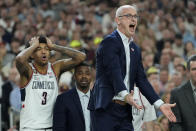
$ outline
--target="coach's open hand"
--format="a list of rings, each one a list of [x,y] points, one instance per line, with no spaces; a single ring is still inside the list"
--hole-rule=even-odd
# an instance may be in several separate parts
[[[164,104],[160,106],[160,109],[163,114],[168,118],[170,122],[176,122],[176,118],[171,109],[171,108],[176,106],[176,103],[172,104]]]

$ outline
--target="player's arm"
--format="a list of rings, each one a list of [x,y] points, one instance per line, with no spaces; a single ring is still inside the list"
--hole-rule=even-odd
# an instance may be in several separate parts
[[[20,52],[16,57],[16,66],[20,74],[21,81],[20,82],[21,87],[23,87],[27,82],[29,80],[32,73],[32,69],[28,62],[29,59],[32,54],[39,45],[39,42],[37,37],[33,37],[29,43],[30,43],[30,47],[27,48]]]
[[[55,44],[51,44],[53,43],[47,38],[47,42],[48,46],[51,50],[54,50],[62,53],[65,54],[71,58],[67,59],[64,59],[56,61],[53,65],[55,72],[58,78],[58,76],[59,76],[61,72],[64,72],[71,69],[75,66],[79,64],[80,63],[85,60],[86,56],[85,53],[82,52],[71,48],[60,46]]]

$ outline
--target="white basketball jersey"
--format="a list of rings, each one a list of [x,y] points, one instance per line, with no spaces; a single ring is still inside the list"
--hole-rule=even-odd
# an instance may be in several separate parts
[[[133,105],[132,108],[132,113],[133,119],[132,124],[133,122],[134,131],[142,131],[142,126],[144,122],[146,122],[151,121],[156,119],[156,114],[154,106],[150,104],[146,98],[141,93],[138,87],[134,87],[134,93],[133,97],[135,102],[139,105],[142,106],[144,106],[144,109],[140,110],[136,109]]]
[[[35,68],[31,63],[31,65],[33,72],[30,80],[28,84],[22,89],[21,88],[22,108],[20,114],[20,128],[23,129],[28,128],[32,129],[36,129],[52,127],[53,111],[54,104],[56,100],[56,98],[58,94],[58,86],[56,77],[54,71],[53,71],[51,63],[48,63],[48,67],[47,72],[46,74],[40,74]]]

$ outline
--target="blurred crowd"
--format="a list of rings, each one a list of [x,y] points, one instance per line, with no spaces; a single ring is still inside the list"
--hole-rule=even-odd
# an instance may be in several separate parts
[[[15,128],[18,124],[19,117],[16,114],[14,118],[14,123],[10,122],[10,113],[19,114],[20,108],[20,99],[19,80],[19,76],[15,66],[15,57],[21,50],[25,48],[25,44],[34,36],[43,35],[47,36],[56,44],[74,48],[85,51],[87,55],[87,59],[88,63],[95,67],[95,52],[97,47],[104,37],[115,29],[116,25],[114,21],[115,11],[120,5],[129,4],[136,4],[139,10],[139,21],[134,41],[141,47],[142,53],[142,61],[148,78],[154,89],[165,102],[168,103],[170,98],[170,91],[185,82],[188,78],[186,70],[186,61],[189,55],[196,54],[196,16],[196,1],[192,0],[150,0],[146,1],[142,0],[60,0],[0,0],[0,88],[2,120],[1,124],[4,130]],[[157,131],[168,131],[168,120],[162,116],[160,112],[157,112],[158,119],[148,128],[148,130]],[[71,88],[74,82],[72,78],[72,71],[63,73],[59,81],[60,93]],[[52,51],[50,61],[53,62],[62,57],[68,57]],[[95,69],[94,67],[93,75],[95,80]],[[91,85],[93,86],[93,81]]]

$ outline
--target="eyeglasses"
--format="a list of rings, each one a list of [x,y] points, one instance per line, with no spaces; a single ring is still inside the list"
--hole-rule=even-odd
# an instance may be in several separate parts
[[[134,19],[132,18],[137,19],[140,17],[137,15],[125,14],[126,15],[117,16],[120,17],[125,17],[129,19],[131,18]]]

